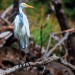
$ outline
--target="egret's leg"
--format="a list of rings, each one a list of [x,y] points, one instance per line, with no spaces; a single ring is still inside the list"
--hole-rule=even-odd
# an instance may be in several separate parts
[[[25,68],[26,66],[26,51],[25,53]]]
[[[22,68],[23,66],[21,62],[21,49],[20,40],[19,42],[19,52],[18,50],[19,54],[19,60],[18,58],[19,69],[21,64]]]
[[[21,63],[21,47],[19,47],[19,63]]]
[[[25,50],[25,65],[26,67],[27,59],[26,61],[27,55],[26,49],[27,49],[26,47]]]
[[[28,52],[27,48],[25,48],[25,67],[27,63],[29,67],[30,65],[30,64],[26,59],[28,55],[27,56]],[[30,68],[31,68],[31,67],[30,66]]]
[[[26,59],[27,58],[28,50],[27,45],[28,47],[28,37],[27,36],[23,36],[26,38],[24,38],[25,44],[25,48],[24,46],[25,50],[25,67],[27,63],[30,67],[30,65]]]

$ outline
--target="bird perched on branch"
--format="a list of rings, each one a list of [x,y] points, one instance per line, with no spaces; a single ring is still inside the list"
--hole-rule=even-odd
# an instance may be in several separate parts
[[[19,12],[14,21],[14,33],[15,37],[19,40],[20,49],[19,47],[19,64],[20,62],[20,56],[22,47],[24,50],[25,48],[25,59],[26,57],[26,51],[28,43],[28,40],[30,36],[29,23],[27,17],[22,10],[24,8],[33,8],[33,7],[25,3],[21,3],[19,6]],[[25,60],[26,62],[26,59]]]

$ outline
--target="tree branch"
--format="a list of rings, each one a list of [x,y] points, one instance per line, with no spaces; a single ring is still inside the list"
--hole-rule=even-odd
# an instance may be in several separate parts
[[[14,27],[10,25],[11,26],[4,26],[0,28],[0,33],[6,31],[13,31],[13,29]]]
[[[8,74],[14,72],[19,69],[22,69],[23,67],[30,67],[30,66],[37,67],[42,65],[46,65],[51,62],[53,61],[57,61],[56,60],[60,63],[64,64],[65,65],[73,70],[75,70],[75,66],[65,61],[61,58],[55,55],[54,55],[50,57],[45,61],[33,62],[29,62],[30,65],[27,64],[29,63],[26,63],[26,66],[25,65],[25,63],[24,63],[22,68],[21,64],[19,68],[19,65],[17,65],[11,68],[9,68],[5,70],[0,72],[0,75],[3,75]],[[61,62],[58,61],[59,59],[60,61]]]
[[[47,60],[46,61],[39,61],[39,62],[29,62],[29,64],[27,63],[25,64],[24,62],[23,67],[20,65],[20,68],[19,65],[17,65],[11,68],[9,68],[1,72],[0,72],[0,75],[10,74],[9,73],[15,72],[16,70],[18,70],[18,69],[22,69],[22,68],[25,67],[26,69],[27,67],[33,66],[33,67],[41,66],[41,65],[45,65],[55,60],[57,60],[58,58],[55,58],[54,56],[51,57]],[[31,64],[29,65],[29,64]],[[26,65],[26,66],[25,66]]]

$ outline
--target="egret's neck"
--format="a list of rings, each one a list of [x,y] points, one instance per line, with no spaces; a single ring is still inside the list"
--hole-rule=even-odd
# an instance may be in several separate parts
[[[21,7],[19,7],[19,14],[22,14],[23,12]]]

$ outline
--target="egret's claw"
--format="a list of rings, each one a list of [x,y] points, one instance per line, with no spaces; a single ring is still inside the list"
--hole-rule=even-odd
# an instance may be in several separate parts
[[[23,64],[19,62],[18,64],[19,66],[19,71],[23,68]]]
[[[26,61],[25,62],[25,69],[26,67],[27,66],[29,66],[31,70],[30,63]],[[28,64],[29,65],[27,65],[27,64]],[[26,68],[26,70],[27,70],[27,69]]]

